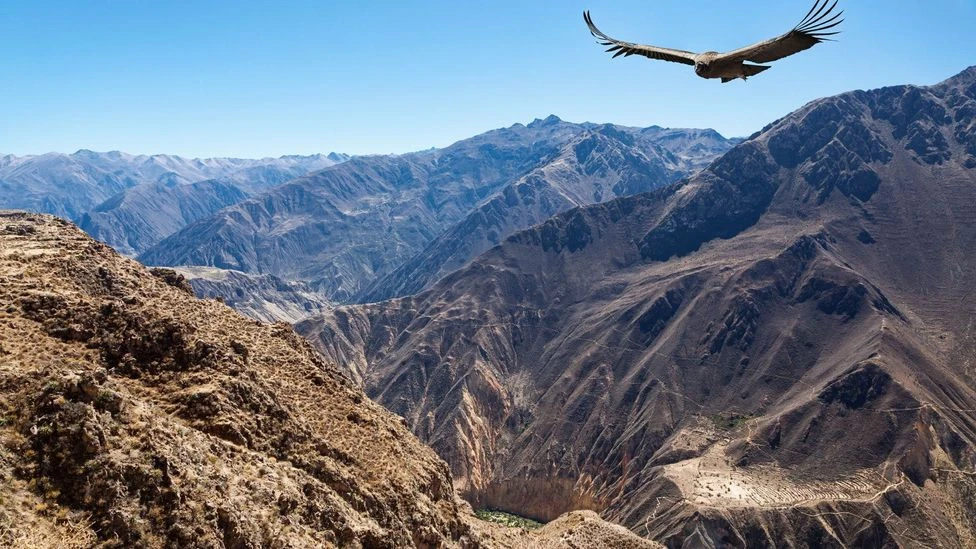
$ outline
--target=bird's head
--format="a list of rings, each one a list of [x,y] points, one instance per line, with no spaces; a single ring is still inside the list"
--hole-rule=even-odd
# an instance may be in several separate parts
[[[707,78],[711,63],[720,55],[716,52],[712,51],[708,51],[698,55],[695,58],[695,72],[700,76]]]

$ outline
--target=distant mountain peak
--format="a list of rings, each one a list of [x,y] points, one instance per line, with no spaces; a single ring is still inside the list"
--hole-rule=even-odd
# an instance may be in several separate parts
[[[563,122],[563,120],[557,116],[552,114],[544,119],[536,119],[528,125],[528,127],[551,126]]]
[[[390,273],[379,278],[358,295],[355,300],[374,301],[417,293],[518,231],[533,226],[560,212],[575,207],[651,190],[697,172],[731,147],[733,143],[723,139],[697,138],[699,130],[669,130],[644,133],[641,129],[611,124],[575,124],[576,134],[556,152],[533,170],[497,191],[420,252]],[[564,122],[548,128],[539,120],[533,129],[541,133],[571,125]]]
[[[634,141],[634,137],[613,124],[603,124],[591,130],[590,134],[598,134],[615,139],[629,145],[633,145]]]

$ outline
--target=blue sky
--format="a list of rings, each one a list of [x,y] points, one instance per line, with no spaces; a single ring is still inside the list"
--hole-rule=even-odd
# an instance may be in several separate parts
[[[933,84],[976,63],[976,0],[840,0],[848,15],[839,42],[821,45],[779,62],[758,78],[724,85],[695,77],[690,67],[636,58],[611,60],[589,36],[580,13],[587,7],[602,30],[617,38],[697,51],[733,49],[786,31],[806,13],[813,0],[759,0],[735,3],[698,0],[555,0],[307,2],[233,1],[88,1],[0,0],[0,153],[72,152],[80,148],[199,156],[262,156],[337,151],[356,154],[402,152],[440,146],[491,129],[556,114],[566,120],[691,127],[712,127],[729,136],[746,135],[815,98],[845,91],[904,83]]]

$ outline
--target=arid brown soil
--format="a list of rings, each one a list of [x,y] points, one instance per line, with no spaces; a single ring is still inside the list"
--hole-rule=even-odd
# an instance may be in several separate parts
[[[456,494],[447,465],[410,433],[401,420],[370,401],[286,325],[268,325],[248,320],[218,302],[195,300],[181,278],[170,271],[152,272],[84,235],[78,228],[49,216],[0,211],[0,545],[24,547],[488,547],[573,546],[562,542],[595,534],[609,548],[622,538],[636,548],[647,543],[591,516],[568,516],[545,532],[508,531],[477,520]]]
[[[493,527],[484,522],[476,526],[484,541],[491,546],[501,549],[651,549],[662,548],[659,544],[639,538],[625,528],[607,523],[591,511],[577,511],[565,514],[538,530],[526,531],[521,529]]]

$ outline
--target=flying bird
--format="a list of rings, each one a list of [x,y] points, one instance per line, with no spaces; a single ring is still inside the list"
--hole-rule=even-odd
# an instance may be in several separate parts
[[[839,0],[815,0],[815,4],[801,22],[789,32],[777,37],[726,53],[711,51],[699,53],[620,41],[606,35],[595,26],[588,10],[584,12],[584,18],[592,35],[604,46],[610,46],[606,51],[615,53],[613,57],[639,55],[649,58],[685,64],[694,66],[697,75],[705,79],[720,78],[724,84],[740,77],[744,80],[771,68],[767,65],[758,65],[745,62],[768,63],[810,48],[819,43],[829,40],[828,36],[837,35],[840,31],[826,32],[842,23],[843,11],[833,13]]]

